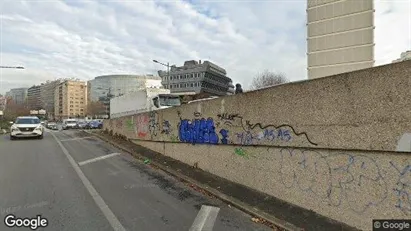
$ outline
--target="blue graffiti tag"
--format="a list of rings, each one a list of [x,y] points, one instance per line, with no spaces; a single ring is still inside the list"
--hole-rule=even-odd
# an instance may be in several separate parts
[[[222,136],[221,143],[223,144],[227,144],[228,142],[228,135],[229,131],[225,129],[221,129],[220,132],[220,133]]]
[[[395,169],[396,169],[399,174],[399,178],[398,178],[396,183],[396,187],[393,189],[397,197],[397,202],[396,207],[401,210],[404,214],[411,214],[411,165],[407,165],[403,168],[402,169],[398,167],[391,161],[390,162],[391,166]]]
[[[215,131],[214,120],[211,118],[206,119],[202,118],[203,119],[185,120],[181,120],[179,130],[179,138],[181,142],[194,143],[203,143],[218,144],[219,138]]]

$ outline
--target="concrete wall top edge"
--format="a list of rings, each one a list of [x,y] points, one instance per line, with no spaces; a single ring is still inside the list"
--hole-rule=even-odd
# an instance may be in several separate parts
[[[212,119],[217,141],[229,144],[286,146],[339,149],[391,151],[398,152],[411,152],[411,138],[407,138],[411,131],[411,120],[409,116],[411,112],[411,94],[409,90],[411,86],[411,61],[406,61],[315,79],[298,81],[248,92],[238,95],[224,96],[216,99],[155,111],[157,135],[146,139],[157,141],[168,141],[172,135],[175,139],[182,141],[189,138],[181,137],[185,129],[194,129],[189,126],[181,130],[181,124],[185,121],[203,120]],[[285,131],[289,133],[288,137],[282,140],[266,137],[276,133],[280,133]],[[166,133],[163,127],[166,121],[172,132]],[[129,136],[139,139],[134,133]],[[116,120],[126,119],[131,117],[124,117]],[[152,113],[144,114],[150,117]]]

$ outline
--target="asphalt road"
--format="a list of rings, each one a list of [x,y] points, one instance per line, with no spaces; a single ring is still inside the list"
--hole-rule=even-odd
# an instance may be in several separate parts
[[[51,131],[45,133],[43,140],[29,139],[10,141],[7,135],[0,135],[0,215],[1,219],[0,230],[31,230],[27,228],[20,229],[7,227],[4,220],[7,215],[12,214],[19,218],[31,218],[39,215],[47,220],[47,227],[37,230],[107,230],[160,231],[164,230],[177,231],[200,230],[191,228],[196,225],[206,227],[202,230],[211,230],[206,228],[212,226],[214,231],[244,230],[271,230],[266,226],[252,222],[251,217],[244,213],[226,205],[218,200],[207,197],[162,172],[135,160],[129,155],[94,137],[81,137],[77,131]]]

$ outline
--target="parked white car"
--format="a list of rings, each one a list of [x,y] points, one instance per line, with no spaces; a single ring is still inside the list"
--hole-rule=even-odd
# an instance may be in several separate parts
[[[44,132],[44,128],[39,118],[34,116],[23,116],[21,117],[17,117],[16,121],[13,124],[10,129],[10,139],[12,140],[16,138],[25,137],[36,137],[42,140]]]

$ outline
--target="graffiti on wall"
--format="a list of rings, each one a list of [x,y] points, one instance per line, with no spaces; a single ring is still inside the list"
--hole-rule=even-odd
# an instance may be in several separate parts
[[[181,142],[194,143],[201,143],[218,144],[219,138],[215,130],[214,120],[211,118],[206,119],[202,118],[200,119],[195,119],[191,120],[185,119],[180,121],[179,128],[179,138]]]
[[[396,207],[406,214],[409,215],[411,214],[411,165],[407,164],[404,168],[397,167],[391,160],[390,164],[396,171],[399,175],[395,186],[393,190],[397,199]]]
[[[264,126],[260,123],[251,124],[249,120],[244,121],[242,115],[241,117],[238,113],[234,114],[226,113],[221,113],[217,115],[217,116],[220,121],[217,126],[221,124],[222,126],[229,127],[238,127],[240,131],[235,133],[232,138],[234,138],[231,143],[246,145],[255,145],[274,142],[278,141],[282,141],[287,142],[292,141],[293,136],[304,136],[308,142],[312,145],[316,146],[317,144],[311,141],[308,136],[305,132],[299,133],[290,125],[284,124],[277,126],[270,124]]]
[[[135,117],[136,123],[137,132],[137,136],[140,138],[142,138],[146,137],[149,132],[149,127],[148,129],[149,121],[149,117],[145,114],[140,114]]]
[[[149,126],[148,126],[151,137],[153,137],[157,136],[159,129],[159,122],[158,113],[155,111],[151,111],[149,114]]]
[[[123,127],[123,122],[121,118],[119,119],[117,119],[116,122],[116,128],[118,129],[122,129]]]
[[[242,116],[237,113],[236,114],[228,113],[221,113],[217,115],[217,121],[215,122],[213,118],[202,118],[200,112],[194,112],[194,119],[190,119],[182,118],[180,111],[177,111],[180,121],[178,125],[178,135],[181,142],[195,143],[224,144],[258,145],[263,143],[280,141],[287,142],[292,141],[293,136],[304,136],[311,145],[318,145],[309,139],[307,134],[304,132],[300,133],[296,132],[292,126],[284,124],[279,126],[269,125],[262,126],[261,123],[251,124],[249,120],[244,121]],[[230,135],[230,129],[239,131]]]
[[[129,116],[131,117],[127,118],[125,122],[127,123],[125,123],[126,125],[126,129],[130,131],[130,130],[134,130],[135,125],[134,127],[134,125],[133,116]]]
[[[281,149],[280,169],[279,170],[281,183],[287,188],[297,189],[309,193],[331,206],[337,207],[346,202],[350,209],[357,213],[362,213],[372,206],[377,206],[387,198],[389,190],[383,177],[379,166],[376,161],[368,157],[361,155],[356,156],[344,153],[325,155],[317,151],[296,149]],[[374,190],[370,194],[370,188]]]
[[[166,120],[163,120],[161,132],[163,134],[170,135],[172,131],[172,128],[170,122]]]
[[[325,203],[329,206],[334,207],[346,206],[352,211],[358,214],[362,214],[372,207],[377,207],[386,202],[392,203],[393,207],[400,210],[403,214],[407,216],[411,215],[411,164],[405,164],[399,165],[390,160],[388,165],[379,163],[373,158],[363,155],[354,155],[347,153],[331,153],[305,149],[281,148],[263,148],[264,152],[272,150],[279,150],[277,157],[278,159],[273,161],[279,164],[278,171],[279,183],[288,189],[300,191],[307,194],[308,198],[315,198]],[[249,153],[247,147],[236,147],[233,154],[247,160],[251,157],[258,158],[258,157]],[[398,176],[393,181],[391,176],[387,176],[387,172],[393,172]],[[391,202],[391,198],[392,195],[395,200]]]

